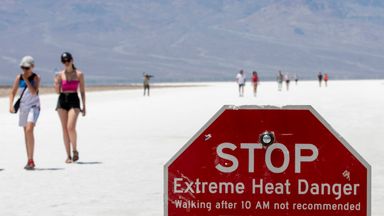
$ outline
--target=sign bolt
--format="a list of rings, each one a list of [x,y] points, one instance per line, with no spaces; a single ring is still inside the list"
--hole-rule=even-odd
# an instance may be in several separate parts
[[[259,135],[261,136],[259,136],[260,142],[261,144],[266,147],[274,143],[275,141],[275,137],[274,132],[268,131],[266,131]]]

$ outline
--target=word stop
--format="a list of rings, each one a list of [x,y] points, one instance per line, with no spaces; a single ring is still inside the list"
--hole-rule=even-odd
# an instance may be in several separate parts
[[[269,171],[273,173],[281,173],[285,171],[288,167],[290,162],[290,153],[287,147],[280,143],[276,143],[271,145],[264,149],[262,144],[258,143],[240,143],[240,150],[247,151],[248,153],[248,172],[252,174],[255,170],[255,150],[265,150],[265,163]],[[216,150],[217,156],[223,159],[231,162],[230,165],[226,164],[217,164],[216,169],[224,173],[229,173],[233,172],[237,170],[239,166],[239,161],[237,157],[229,152],[235,152],[237,149],[237,145],[230,143],[226,142],[217,146]],[[316,160],[319,154],[318,149],[315,145],[311,144],[295,144],[295,150],[294,154],[295,160],[295,173],[301,173],[301,169],[302,163],[307,162],[312,162]],[[283,163],[279,166],[275,166],[271,158],[272,153],[276,151],[281,151],[283,154]],[[311,152],[311,154],[303,154],[304,151]]]

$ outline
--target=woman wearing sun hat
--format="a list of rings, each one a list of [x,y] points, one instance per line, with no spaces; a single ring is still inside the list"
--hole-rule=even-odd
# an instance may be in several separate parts
[[[61,61],[64,66],[64,70],[60,71],[55,78],[54,82],[55,90],[59,95],[58,101],[56,109],[59,115],[62,127],[63,133],[63,137],[67,156],[66,163],[70,163],[75,162],[79,160],[79,153],[77,149],[77,134],[76,127],[77,119],[80,112],[84,117],[86,114],[85,87],[84,81],[84,77],[83,73],[74,66],[73,60],[73,56],[68,52],[64,52],[61,56]],[[78,94],[79,89],[81,96],[81,105],[80,100]],[[71,155],[71,147],[72,151],[73,155]]]
[[[40,99],[38,93],[39,92],[40,78],[37,74],[32,71],[35,65],[34,60],[31,56],[26,56],[22,58],[20,65],[22,72],[20,75],[17,75],[14,82],[9,96],[10,108],[10,113],[15,113],[19,112],[19,126],[23,127],[28,160],[27,164],[24,168],[28,170],[34,169],[35,165],[33,158],[34,154],[34,147],[35,143],[34,134],[34,128],[38,119],[40,112]],[[15,104],[14,103],[15,96],[19,91],[19,98]]]

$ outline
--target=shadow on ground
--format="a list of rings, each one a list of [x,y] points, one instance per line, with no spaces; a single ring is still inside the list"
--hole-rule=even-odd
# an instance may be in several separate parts
[[[103,163],[101,162],[95,161],[93,162],[76,162],[76,164],[83,165],[98,165]]]
[[[34,171],[57,171],[64,170],[64,168],[35,168]]]

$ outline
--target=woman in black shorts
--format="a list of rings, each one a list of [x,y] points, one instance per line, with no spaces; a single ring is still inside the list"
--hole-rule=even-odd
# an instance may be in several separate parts
[[[61,56],[61,61],[64,65],[64,70],[60,71],[56,76],[54,81],[55,83],[55,90],[59,95],[59,97],[56,109],[59,115],[61,121],[63,132],[63,137],[67,155],[66,163],[70,163],[75,162],[79,160],[79,154],[77,150],[77,138],[76,125],[78,116],[80,111],[84,117],[86,113],[85,92],[84,77],[83,73],[74,66],[73,62],[73,58],[71,54],[65,51]],[[80,103],[80,99],[78,95],[78,91],[80,88],[81,100],[81,105]],[[73,155],[71,155],[71,146],[72,150]]]

